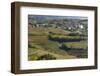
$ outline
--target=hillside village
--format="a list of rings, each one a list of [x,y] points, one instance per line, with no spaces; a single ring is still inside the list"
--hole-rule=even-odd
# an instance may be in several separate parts
[[[56,20],[58,19],[46,20],[45,22],[41,22],[41,23],[38,21],[31,18],[30,17],[28,22],[30,23],[28,23],[30,28],[39,27],[53,28],[58,28],[71,31],[76,31],[76,30],[81,32],[81,31],[85,30],[83,31],[87,31],[87,27],[88,21],[87,19],[83,20],[79,19],[60,19]]]

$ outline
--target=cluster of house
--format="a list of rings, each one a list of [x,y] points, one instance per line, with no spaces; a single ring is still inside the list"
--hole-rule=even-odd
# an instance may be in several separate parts
[[[40,27],[53,28],[58,28],[66,30],[71,30],[71,31],[79,29],[82,30],[80,29],[84,29],[84,25],[80,24],[76,24],[72,25],[64,24],[60,25],[54,24],[49,24],[46,23],[42,24],[29,24],[29,27],[32,28]]]

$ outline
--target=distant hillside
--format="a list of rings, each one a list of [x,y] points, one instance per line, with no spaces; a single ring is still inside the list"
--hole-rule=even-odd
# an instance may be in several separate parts
[[[29,19],[33,19],[39,22],[40,20],[40,22],[48,20],[56,20],[67,19],[71,19],[74,20],[72,19],[82,20],[86,20],[88,18],[86,17],[73,16],[53,16],[41,15],[29,15],[28,17]]]
[[[87,17],[72,16],[51,16],[37,15],[29,15],[28,18],[28,23],[32,25],[34,27],[50,27],[57,28],[66,29],[70,29],[74,30],[81,29],[82,28],[87,30],[88,26],[86,25],[88,25],[88,21]]]

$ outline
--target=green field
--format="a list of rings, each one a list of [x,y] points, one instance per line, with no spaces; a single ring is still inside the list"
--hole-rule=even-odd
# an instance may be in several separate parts
[[[47,60],[62,59],[67,59],[82,58],[87,58],[87,36],[85,34],[81,34],[76,31],[74,32],[69,31],[60,29],[58,28],[47,28],[41,27],[37,27],[35,28],[29,28],[28,31],[28,59],[29,61],[36,60]]]
[[[87,49],[87,42],[85,41],[82,41],[78,42],[65,42],[61,45],[64,47],[67,49],[67,48],[76,49],[83,49],[83,50]]]

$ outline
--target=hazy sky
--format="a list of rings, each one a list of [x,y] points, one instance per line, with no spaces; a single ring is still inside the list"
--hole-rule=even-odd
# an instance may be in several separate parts
[[[50,15],[52,16],[48,15],[28,15],[28,18],[33,18],[46,19],[87,19],[87,17],[77,16],[54,16]]]

